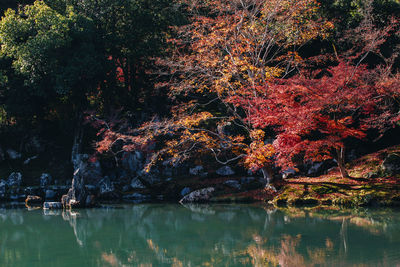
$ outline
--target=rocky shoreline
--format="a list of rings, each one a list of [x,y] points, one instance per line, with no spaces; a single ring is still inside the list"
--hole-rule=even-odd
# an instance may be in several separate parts
[[[353,161],[348,165],[352,178],[346,179],[341,178],[337,168],[331,168],[329,164],[323,163],[317,163],[309,167],[305,176],[290,170],[282,173],[276,179],[274,184],[275,188],[264,188],[265,184],[262,178],[255,175],[249,176],[240,171],[228,166],[224,166],[214,169],[207,169],[200,165],[171,168],[164,166],[148,173],[142,171],[145,160],[140,151],[124,155],[120,168],[112,169],[102,162],[98,161],[90,161],[88,156],[82,157],[86,162],[80,165],[79,174],[84,182],[85,202],[82,206],[87,207],[96,206],[96,203],[112,202],[117,203],[158,203],[162,202],[175,203],[246,203],[257,202],[269,204],[276,206],[341,206],[349,207],[368,206],[400,206],[400,146],[395,146],[365,156]],[[50,173],[43,173],[34,182],[27,186],[23,172],[11,172],[6,179],[0,179],[0,202],[25,202],[27,206],[39,206],[49,209],[58,209],[63,208],[62,201],[69,193],[71,188],[71,180],[61,181],[53,178]]]

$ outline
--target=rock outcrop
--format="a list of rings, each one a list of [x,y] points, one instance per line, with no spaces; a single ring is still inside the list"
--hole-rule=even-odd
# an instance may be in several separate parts
[[[22,174],[18,172],[13,172],[13,174],[12,172],[8,178],[7,183],[7,185],[10,187],[17,186],[21,186],[22,182]]]
[[[233,175],[236,173],[228,166],[224,166],[220,168],[215,172],[219,175],[224,176],[228,176]]]
[[[200,189],[192,192],[184,196],[180,201],[180,203],[197,203],[208,202],[211,198],[212,197],[215,190],[215,188],[213,187],[207,187],[209,188]]]
[[[400,174],[400,155],[395,153],[392,153],[388,155],[383,162],[381,167],[383,172],[388,175],[393,175]]]

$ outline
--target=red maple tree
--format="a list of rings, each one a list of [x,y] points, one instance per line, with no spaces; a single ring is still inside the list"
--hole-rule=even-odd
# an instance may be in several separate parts
[[[377,128],[379,124],[388,126],[399,120],[400,118],[391,108],[389,98],[395,98],[399,93],[399,80],[393,77],[383,83],[376,71],[368,70],[365,65],[354,66],[342,60],[338,65],[327,69],[326,74],[321,78],[313,78],[318,74],[314,72],[310,75],[298,75],[289,79],[277,79],[258,89],[262,93],[255,97],[250,98],[232,97],[231,102],[238,106],[242,106],[251,110],[247,119],[256,128],[272,128],[276,133],[276,138],[273,144],[276,152],[277,163],[284,167],[293,166],[299,157],[305,160],[320,161],[333,158],[337,161],[342,177],[349,177],[345,167],[345,140],[350,137],[360,139],[364,138],[368,129]]]

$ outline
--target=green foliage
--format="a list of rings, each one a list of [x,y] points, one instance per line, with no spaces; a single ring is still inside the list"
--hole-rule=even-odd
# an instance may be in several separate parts
[[[16,9],[20,6],[23,6],[29,4],[31,4],[35,1],[33,0],[1,0],[0,3],[0,16],[3,16],[3,13],[9,8]]]
[[[389,22],[388,17],[393,16],[397,16],[400,12],[400,2],[397,0],[349,0],[317,0],[320,2],[323,15],[332,20],[336,22],[336,29],[339,33],[349,28],[354,28],[360,23],[363,18],[365,8],[371,3],[372,10],[372,14],[377,21],[379,21],[383,25]]]
[[[9,115],[28,120],[35,118],[48,118],[50,113],[61,119],[71,119],[71,112],[75,113],[87,109],[104,109],[133,105],[138,102],[139,92],[143,95],[150,94],[153,87],[148,74],[153,65],[151,60],[162,53],[169,26],[180,17],[175,15],[178,10],[173,7],[174,1],[160,0],[155,1],[143,0],[101,0],[73,0],[39,1],[16,10],[8,9],[0,23],[1,56],[0,61],[0,96]]]
[[[92,20],[96,28],[97,40],[97,45],[102,47],[104,55],[109,58],[107,83],[101,85],[107,89],[103,91],[104,105],[106,109],[111,106],[124,107],[131,109],[136,109],[140,103],[150,104],[151,99],[147,96],[152,95],[154,81],[150,74],[154,68],[154,58],[164,54],[167,46],[165,41],[170,31],[170,26],[179,23],[183,19],[179,12],[179,8],[174,6],[177,1],[163,0],[74,0],[65,0],[67,4],[73,6],[78,13],[83,14]],[[113,104],[108,100],[113,98]]]
[[[2,44],[2,53],[13,59],[12,64],[17,73],[25,76],[25,85],[31,87],[37,95],[45,97],[52,94],[51,90],[60,95],[68,94],[76,87],[93,87],[101,68],[98,62],[99,58],[96,49],[91,42],[94,37],[93,27],[90,20],[74,12],[73,7],[68,7],[67,15],[62,15],[49,7],[41,1],[36,1],[34,5],[25,7],[22,11],[18,13],[11,9],[7,11],[0,24],[0,40]]]

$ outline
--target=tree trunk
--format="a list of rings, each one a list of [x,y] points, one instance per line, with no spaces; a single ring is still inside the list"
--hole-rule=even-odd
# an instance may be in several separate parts
[[[345,167],[345,148],[343,145],[341,148],[336,150],[337,154],[337,162],[342,178],[348,178],[349,176],[349,175]]]
[[[261,170],[263,174],[263,177],[266,183],[265,186],[266,189],[270,189],[276,192],[277,191],[275,187],[271,185],[274,179],[273,174],[274,174],[271,166],[264,166]]]
[[[266,184],[266,186],[269,186],[272,182],[274,178],[273,177],[273,171],[271,167],[269,166],[265,166],[267,167],[264,167],[260,170],[262,171],[264,180]]]

